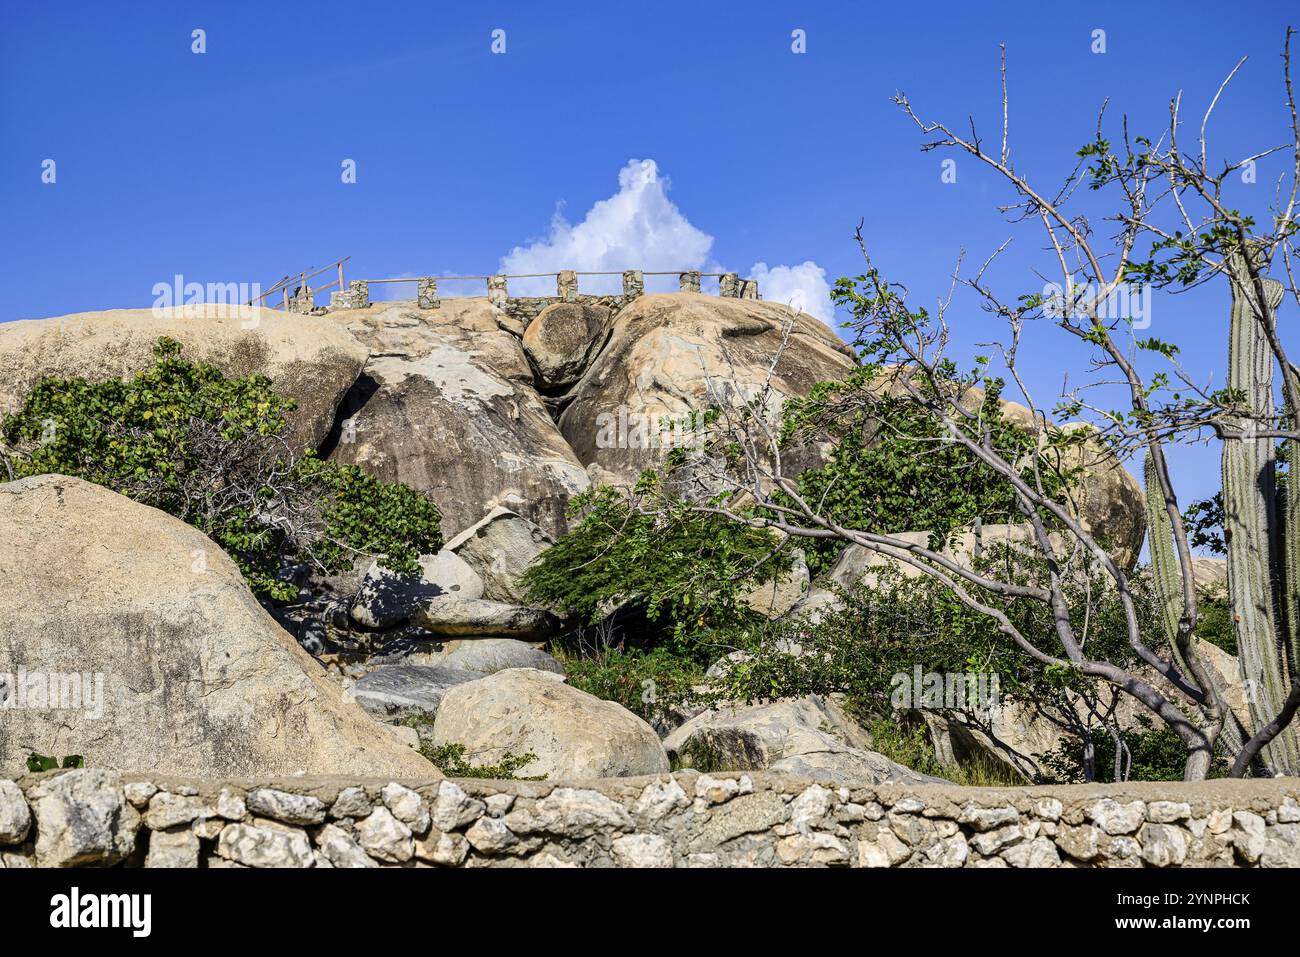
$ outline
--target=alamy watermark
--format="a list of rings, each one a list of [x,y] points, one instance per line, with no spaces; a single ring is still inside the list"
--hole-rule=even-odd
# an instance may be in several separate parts
[[[1152,289],[1151,284],[1120,282],[1103,297],[1100,287],[1094,283],[1077,284],[1071,281],[1064,287],[1058,283],[1047,283],[1043,288],[1043,307],[1046,314],[1051,317],[1090,320],[1095,318],[1101,321],[1128,320],[1133,329],[1145,329],[1151,326],[1151,309]]]
[[[917,664],[911,673],[895,673],[891,679],[891,706],[897,710],[925,709],[957,711],[985,718],[994,716],[1000,707],[1000,681],[998,673],[972,672],[924,672],[921,665]]]
[[[11,710],[55,711],[79,711],[92,720],[103,718],[105,703],[104,692],[105,675],[100,672],[69,672],[38,670],[19,667],[15,672],[0,672],[0,712]]]
[[[260,320],[262,294],[260,282],[207,282],[187,281],[182,274],[176,274],[171,282],[159,282],[152,285],[151,293],[154,297],[151,311],[156,318],[179,313],[183,318],[237,318],[245,329],[255,328]]]

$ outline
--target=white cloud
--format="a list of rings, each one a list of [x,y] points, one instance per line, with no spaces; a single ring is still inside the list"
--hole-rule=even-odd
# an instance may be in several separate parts
[[[826,279],[825,270],[810,260],[794,266],[777,265],[769,268],[765,262],[755,263],[750,272],[750,277],[758,281],[760,293],[764,300],[789,305],[829,324],[833,317],[833,308],[830,298],[830,285]]]
[[[701,269],[709,265],[713,237],[693,226],[668,197],[669,181],[661,176],[654,160],[631,160],[619,173],[619,190],[613,195],[594,204],[579,224],[571,225],[557,208],[547,236],[526,246],[517,246],[501,259],[500,272],[512,274],[550,273],[565,269],[584,271],[620,271],[634,267],[649,271]],[[526,294],[553,294],[554,283],[550,280],[514,280],[510,287]],[[582,280],[583,290],[606,291],[622,287],[616,276],[601,284],[594,278]]]
[[[613,196],[596,202],[577,225],[569,223],[562,214],[562,206],[555,211],[547,237],[513,249],[500,260],[499,272],[506,274],[554,273],[566,269],[596,273],[636,268],[646,271],[725,271],[712,257],[714,237],[692,225],[667,194],[671,184],[652,159],[633,160],[618,173],[619,189]],[[824,269],[810,261],[794,266],[755,264],[748,276],[757,279],[764,300],[788,303],[828,323],[833,315]],[[516,295],[553,295],[553,279],[511,279],[510,292]],[[579,287],[585,292],[615,292],[622,288],[618,277],[582,277]],[[647,277],[646,286],[649,291],[677,290],[676,277]]]

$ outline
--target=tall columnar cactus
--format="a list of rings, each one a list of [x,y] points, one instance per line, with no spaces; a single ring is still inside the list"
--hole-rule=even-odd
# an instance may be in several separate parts
[[[1152,578],[1165,635],[1175,662],[1185,676],[1190,675],[1177,644],[1177,634],[1183,611],[1182,572],[1174,544],[1173,528],[1158,475],[1154,458],[1148,454],[1145,464],[1145,506],[1148,524],[1148,541]],[[1220,738],[1230,755],[1238,752],[1247,736],[1234,715],[1227,713]],[[1226,702],[1226,689],[1213,670],[1206,668],[1207,678],[1215,682],[1220,701]]]
[[[1175,641],[1183,606],[1181,574],[1174,547],[1172,524],[1166,508],[1164,495],[1159,482],[1154,458],[1149,453],[1146,458],[1144,473],[1145,491],[1145,506],[1148,528],[1148,540],[1152,576],[1165,633],[1175,659],[1181,670],[1186,670]]]
[[[1241,669],[1254,726],[1256,730],[1277,715],[1287,694],[1294,661],[1296,619],[1287,615],[1281,572],[1300,542],[1300,527],[1292,519],[1293,507],[1278,510],[1275,491],[1276,448],[1274,438],[1258,435],[1258,422],[1268,421],[1274,410],[1272,355],[1258,317],[1263,309],[1275,310],[1281,301],[1284,286],[1275,280],[1263,280],[1266,301],[1261,303],[1243,253],[1230,256],[1228,267],[1232,296],[1227,387],[1240,394],[1243,412],[1224,421],[1225,430],[1241,437],[1223,443],[1222,488],[1230,608],[1236,633]],[[1260,754],[1267,766],[1276,773],[1292,775],[1300,771],[1300,747],[1294,727],[1281,732]]]

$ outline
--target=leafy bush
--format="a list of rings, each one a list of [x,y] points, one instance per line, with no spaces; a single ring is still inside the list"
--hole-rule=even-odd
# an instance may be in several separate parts
[[[473,765],[465,759],[465,745],[457,743],[436,746],[421,746],[421,753],[448,777],[471,778],[502,780],[543,780],[546,776],[526,777],[516,773],[537,758],[535,753],[529,752],[519,757],[508,751],[496,765]]]
[[[1154,727],[1153,722],[1143,714],[1137,720],[1142,729],[1121,731],[1119,736],[1127,751],[1124,762],[1127,766],[1127,780],[1152,781],[1182,781],[1185,770],[1187,747],[1169,727]],[[1066,746],[1043,757],[1043,764],[1060,783],[1079,783],[1085,780],[1083,755],[1085,744],[1082,738],[1069,738]],[[1097,781],[1111,784],[1115,779],[1115,740],[1110,734],[1100,731],[1093,735]],[[1227,777],[1230,765],[1221,744],[1215,746],[1207,778]]]
[[[731,624],[752,615],[743,605],[743,596],[751,586],[771,581],[789,568],[790,559],[768,534],[661,499],[652,513],[640,509],[641,499],[630,500],[607,486],[578,497],[571,503],[571,513],[581,518],[576,528],[555,542],[524,575],[524,582],[530,602],[567,611],[592,624],[604,618],[612,605],[637,604],[649,620],[662,624],[679,653],[699,648],[699,638],[720,624]],[[656,493],[654,478],[643,477],[642,494]]]
[[[409,487],[380,482],[353,466],[341,466],[292,453],[286,417],[295,403],[276,394],[264,375],[227,378],[214,365],[182,359],[180,343],[165,337],[155,345],[155,365],[127,380],[44,379],[31,390],[19,411],[4,418],[0,434],[10,446],[15,477],[59,472],[96,483],[171,514],[202,530],[233,557],[255,592],[276,600],[292,600],[298,591],[282,574],[287,566],[308,564],[324,572],[346,570],[358,556],[374,556],[395,571],[414,571],[418,555],[441,547],[440,516],[435,505]]]
[[[941,584],[929,578],[910,578],[884,567],[875,573],[875,583],[843,594],[843,607],[814,624],[798,621],[771,622],[758,629],[736,629],[733,642],[749,652],[748,658],[733,665],[719,681],[721,697],[749,701],[808,695],[843,695],[846,709],[867,726],[879,720],[897,724],[905,716],[895,705],[896,676],[922,673],[981,675],[996,676],[1000,701],[1025,701],[1070,725],[1077,724],[1078,701],[1094,702],[1102,714],[1112,689],[1072,669],[1044,666],[1007,640],[990,617],[968,608]],[[1131,665],[1136,655],[1128,644],[1124,607],[1115,591],[1094,584],[1086,599],[1081,595],[1069,602],[1078,634],[1086,634],[1090,652],[1121,666]],[[937,773],[925,754],[924,733],[903,727],[883,738],[892,759],[926,773]],[[1055,636],[1049,611],[1037,602],[1000,599],[997,603],[1019,630],[1030,634]],[[1161,635],[1156,599],[1138,582],[1133,593],[1140,626],[1146,634]],[[965,769],[971,780],[997,781],[1001,772],[993,767]],[[1046,639],[1039,644],[1063,656]],[[976,720],[980,717],[969,709],[956,708]],[[1027,567],[1023,574],[1027,580],[1034,573]],[[942,775],[953,779],[953,768]]]
[[[819,514],[840,525],[871,534],[929,530],[935,548],[954,530],[969,527],[978,519],[988,524],[1023,522],[1011,485],[955,442],[946,441],[936,418],[910,397],[889,394],[888,371],[877,365],[866,365],[840,381],[820,383],[804,398],[790,400],[786,406],[782,439],[787,443],[812,439],[835,443],[827,463],[804,471],[798,476],[799,493],[806,501],[819,503]],[[1009,461],[1026,461],[1026,476],[1039,441],[1025,429],[1005,420],[999,400],[1002,382],[986,378],[983,399],[976,409],[980,419],[967,425],[967,434],[978,435],[977,428],[988,427],[993,447]],[[807,540],[809,570],[815,575],[829,568],[846,543],[838,539]],[[1049,468],[1042,458],[1039,462],[1048,495],[1059,495],[1073,473],[1061,468]],[[1079,439],[1053,433],[1052,441],[1065,445]]]
[[[648,653],[638,649],[624,650],[609,647],[589,657],[563,657],[569,685],[605,700],[613,701],[651,723],[667,709],[693,701],[697,698],[693,688],[704,680],[704,668],[694,658],[677,655],[667,648],[657,648]]]
[[[26,761],[26,766],[29,772],[36,773],[59,769],[79,769],[85,767],[84,757],[80,755],[68,755],[63,757],[61,761],[56,757],[44,755],[32,751]]]

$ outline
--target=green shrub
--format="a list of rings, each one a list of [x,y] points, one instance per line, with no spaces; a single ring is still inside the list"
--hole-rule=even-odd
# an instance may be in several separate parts
[[[692,511],[684,505],[657,497],[653,512],[642,511],[643,497],[630,500],[607,486],[576,498],[570,506],[578,525],[542,554],[523,578],[531,603],[562,609],[591,624],[603,619],[611,605],[636,604],[650,621],[660,624],[679,653],[699,651],[701,638],[717,627],[753,616],[741,600],[751,586],[772,580],[790,567],[790,555],[777,548],[771,536],[716,516]],[[656,480],[645,475],[640,493],[657,496]]]
[[[286,416],[295,403],[276,394],[266,376],[225,377],[214,365],[182,359],[180,343],[164,337],[155,345],[155,365],[127,380],[43,379],[28,393],[21,408],[0,423],[0,436],[9,446],[15,477],[59,472],[95,483],[172,514],[203,531],[232,556],[255,592],[277,600],[292,600],[298,590],[281,575],[286,566],[306,563],[325,573],[349,569],[358,556],[374,556],[394,571],[414,571],[418,555],[441,547],[440,516],[434,504],[409,487],[380,482],[356,468],[292,455]]]
[[[799,493],[806,501],[819,503],[819,513],[842,527],[878,534],[926,529],[932,536],[932,547],[939,547],[952,531],[969,527],[979,518],[987,524],[1023,522],[1012,486],[960,445],[944,440],[938,420],[909,397],[889,395],[883,378],[889,373],[879,365],[866,365],[840,381],[820,383],[805,397],[787,402],[783,431],[784,442],[815,440],[835,443],[827,463],[798,474]],[[973,437],[979,427],[988,427],[993,446],[1009,461],[1030,461],[1038,443],[1032,434],[1004,418],[999,400],[1002,382],[986,378],[979,423],[966,427]],[[803,542],[813,576],[827,570],[846,543],[838,539],[813,539]],[[1047,450],[1038,460],[1048,494],[1058,496],[1073,473],[1048,467],[1053,455]],[[1054,434],[1054,441],[1064,444],[1079,440]]]
[[[1145,781],[1182,781],[1188,749],[1175,732],[1166,726],[1155,727],[1153,721],[1144,715],[1138,715],[1140,729],[1120,731],[1119,736],[1128,752],[1126,780]],[[1063,783],[1079,783],[1084,781],[1084,742],[1082,738],[1070,737],[1064,747],[1045,755],[1042,762],[1055,779]],[[1102,728],[1093,733],[1097,781],[1111,784],[1115,779],[1115,742],[1113,737]],[[1226,778],[1231,764],[1219,743],[1214,749],[1208,778]]]
[[[436,746],[421,746],[421,753],[448,777],[471,778],[502,780],[543,780],[545,775],[533,777],[521,776],[516,773],[538,758],[532,751],[518,757],[508,751],[496,765],[473,765],[465,759],[465,745],[457,743]]]
[[[602,650],[588,657],[571,657],[561,654],[570,685],[604,700],[613,701],[649,722],[669,708],[695,701],[697,696],[692,687],[704,681],[704,668],[693,658],[674,654],[669,648],[657,648],[648,653],[638,649],[624,650],[611,648]]]

